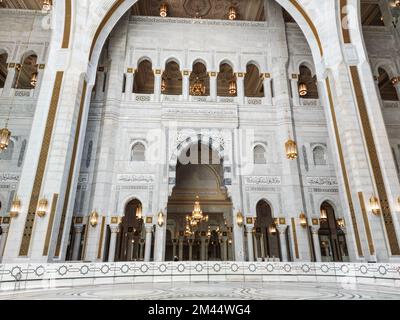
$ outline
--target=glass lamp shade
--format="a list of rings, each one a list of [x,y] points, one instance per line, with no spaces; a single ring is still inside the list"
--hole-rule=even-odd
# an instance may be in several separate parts
[[[307,219],[305,214],[303,213],[305,212],[301,212],[300,216],[299,217],[300,221],[300,225],[303,227],[307,227]]]
[[[286,155],[289,160],[293,160],[297,159],[298,155],[297,149],[297,145],[296,142],[290,139],[285,143]]]
[[[142,220],[142,207],[140,206],[138,206],[136,210],[136,218],[140,220],[141,218]]]
[[[11,132],[6,128],[4,128],[0,130],[0,151],[5,150],[8,148],[9,143],[11,135]]]
[[[205,95],[206,91],[206,89],[205,87],[198,77],[197,76],[195,83],[192,85],[191,90],[191,94],[194,96],[201,96]]]
[[[92,227],[96,227],[98,223],[98,221],[99,215],[97,211],[93,211],[90,215],[89,220],[89,222]]]
[[[306,84],[304,83],[300,83],[299,86],[299,95],[302,97],[306,96],[308,93],[308,89]]]
[[[37,214],[39,217],[43,217],[45,216],[47,211],[48,203],[47,199],[43,198],[41,200],[40,198],[37,209]]]
[[[370,205],[372,212],[376,215],[380,213],[380,209],[379,202],[378,198],[374,196],[373,195],[370,199]]]
[[[168,15],[168,7],[166,3],[162,3],[164,4],[161,4],[160,9],[160,16],[163,17],[167,17]]]
[[[343,218],[339,218],[338,220],[337,218],[337,223],[338,227],[343,228],[345,227],[345,220]]]
[[[237,16],[237,12],[236,8],[232,6],[232,7],[229,8],[228,19],[231,20],[236,20]]]
[[[237,86],[236,81],[233,80],[229,82],[229,93],[231,96],[235,96],[237,93]]]
[[[273,235],[276,234],[277,230],[275,224],[271,224],[268,229],[269,233]]]
[[[11,218],[16,218],[18,216],[21,209],[21,201],[17,198],[15,199],[14,199],[11,205],[10,211],[9,214]]]

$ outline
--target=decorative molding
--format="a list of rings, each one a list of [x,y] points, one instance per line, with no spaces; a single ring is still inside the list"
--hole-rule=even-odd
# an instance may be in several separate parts
[[[280,176],[246,176],[245,179],[245,184],[248,185],[281,185],[282,181]]]
[[[0,173],[0,183],[9,182],[19,182],[20,179],[20,175],[17,173]]]
[[[338,184],[336,177],[307,177],[306,179],[307,185],[314,186],[337,186]]]
[[[151,184],[155,182],[155,176],[151,174],[118,174],[117,177],[117,182],[120,183],[134,183],[147,184]]]

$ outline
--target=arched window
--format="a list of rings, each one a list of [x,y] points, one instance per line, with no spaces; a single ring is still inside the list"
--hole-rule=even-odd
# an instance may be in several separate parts
[[[190,95],[195,96],[209,96],[210,94],[210,81],[209,74],[208,74],[206,66],[201,62],[196,62],[193,66],[191,75],[190,76]]]
[[[300,66],[299,85],[299,94],[301,98],[306,99],[319,99],[318,92],[317,84],[316,80],[316,76],[313,76],[311,70],[306,66],[302,65]]]
[[[11,139],[9,142],[8,148],[0,153],[0,160],[12,160],[12,157],[14,149],[14,143]]]
[[[171,61],[166,64],[165,69],[162,76],[161,91],[162,94],[171,95],[181,95],[182,93],[182,75],[180,69],[179,64],[174,61]]]
[[[260,74],[260,72],[258,68],[255,64],[249,63],[246,68],[246,73],[244,81],[245,91],[245,96],[248,97],[264,97],[264,91],[263,80]]]
[[[4,88],[4,87],[8,72],[7,60],[8,56],[7,53],[3,53],[1,54],[0,55],[0,88]]]
[[[232,67],[227,63],[221,63],[220,68],[217,79],[217,95],[222,97],[233,96],[237,96],[237,85],[236,78],[233,71]]]
[[[134,161],[145,161],[145,147],[142,143],[138,142],[132,147],[131,160]]]
[[[37,82],[37,71],[38,73],[37,57],[35,54],[31,54],[23,59],[22,63],[16,66],[16,71],[15,75],[13,88],[18,89],[35,89]]]
[[[322,146],[318,146],[313,149],[313,154],[314,164],[317,165],[326,165],[327,163],[326,150]]]
[[[382,101],[398,101],[399,99],[395,88],[391,81],[390,77],[386,71],[382,68],[379,68],[378,71],[379,75],[378,80],[378,85]]]
[[[137,70],[135,71],[134,82],[134,88],[133,92],[135,93],[142,94],[153,94],[154,92],[154,72],[152,68],[152,63],[148,60],[144,60],[139,63]]]
[[[254,147],[254,164],[266,164],[266,151],[264,147],[260,145],[258,145]]]

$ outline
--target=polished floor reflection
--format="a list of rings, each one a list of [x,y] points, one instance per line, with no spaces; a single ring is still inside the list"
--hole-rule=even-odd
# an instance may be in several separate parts
[[[44,300],[71,300],[80,299],[95,300],[99,299],[132,300],[138,300],[142,299],[149,300],[200,300],[204,299],[227,300],[231,299],[252,300],[374,300],[378,299],[393,300],[400,299],[400,288],[392,287],[339,283],[286,283],[280,282],[266,283],[248,282],[244,283],[236,282],[210,282],[208,283],[177,283],[121,284],[65,288],[58,288],[42,290],[29,290],[9,292],[0,292],[0,300],[10,299],[15,300],[21,299]]]

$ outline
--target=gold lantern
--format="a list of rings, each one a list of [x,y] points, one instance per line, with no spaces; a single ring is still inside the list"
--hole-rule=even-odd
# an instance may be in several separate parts
[[[231,96],[235,96],[237,93],[237,85],[235,80],[233,80],[229,82],[229,93]]]
[[[98,213],[95,209],[90,215],[89,218],[89,222],[92,227],[96,227],[98,223],[99,214]]]
[[[140,204],[136,209],[136,218],[139,220],[143,219],[142,218],[142,207]]]
[[[161,4],[160,9],[160,16],[164,18],[167,17],[168,13],[168,5],[166,3],[162,3],[164,4]]]
[[[37,83],[37,77],[38,73],[36,72],[32,73],[32,74],[30,83],[33,88],[35,88]]]
[[[37,210],[37,214],[39,217],[43,217],[45,216],[47,211],[48,203],[47,199],[43,198],[39,200]]]
[[[235,7],[231,6],[229,9],[228,18],[230,20],[236,20],[237,16],[237,11]]]
[[[396,5],[394,6],[400,8],[400,0],[395,0],[394,4]]]
[[[307,219],[305,214],[303,213],[305,212],[301,212],[300,216],[299,217],[300,221],[300,225],[303,227],[307,227]]]
[[[323,220],[327,220],[328,216],[327,215],[327,210],[325,208],[321,208],[320,215],[320,219]]]
[[[16,196],[15,198],[12,202],[9,214],[11,218],[15,218],[19,215],[21,208],[21,202]]]
[[[293,160],[297,159],[298,155],[297,149],[297,145],[295,141],[289,138],[289,140],[285,143],[286,155],[289,160]]]
[[[380,212],[380,207],[378,198],[374,196],[373,195],[370,199],[370,203],[371,211],[376,215],[378,215]]]
[[[161,91],[163,94],[166,90],[166,86],[167,88],[166,83],[165,79],[162,79],[161,84]]]
[[[308,93],[308,89],[306,84],[304,83],[300,83],[299,86],[299,95],[302,97],[306,96]]]
[[[159,227],[162,227],[164,224],[164,214],[161,210],[158,215],[158,220],[157,220]]]
[[[237,219],[237,223],[239,227],[243,226],[244,220],[244,219],[243,215],[241,211],[238,211],[236,221]]]
[[[11,135],[11,132],[6,128],[2,128],[4,129],[0,129],[0,151],[5,150],[8,148],[9,143]]]

